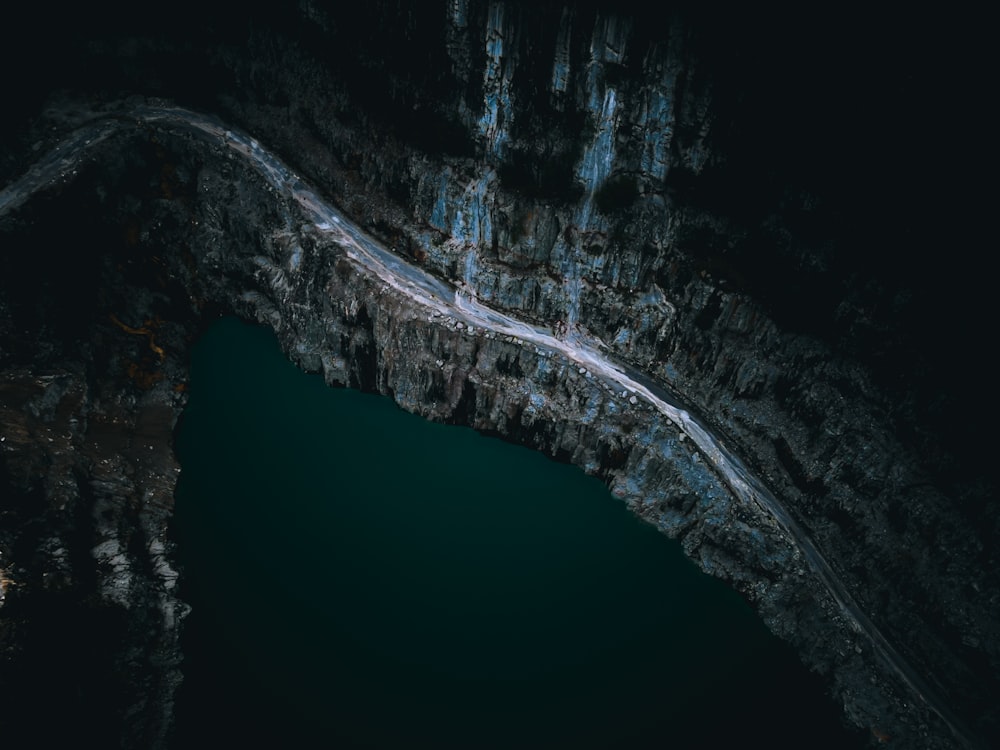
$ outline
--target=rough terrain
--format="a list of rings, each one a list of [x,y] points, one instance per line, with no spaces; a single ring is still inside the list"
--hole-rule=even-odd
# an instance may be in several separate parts
[[[292,359],[334,383],[387,393],[409,411],[503,435],[602,476],[616,496],[681,543],[702,568],[731,582],[830,684],[851,722],[900,747],[957,747],[996,738],[998,596],[995,495],[963,427],[977,375],[960,380],[940,361],[956,356],[948,335],[961,320],[945,282],[926,287],[931,271],[900,265],[899,250],[878,226],[863,240],[852,235],[863,223],[844,217],[841,192],[780,162],[753,184],[747,170],[759,167],[727,120],[737,100],[696,22],[679,14],[655,33],[624,13],[552,4],[534,17],[517,3],[453,4],[427,11],[382,7],[348,18],[313,4],[197,53],[166,37],[90,39],[83,52],[112,71],[107,90],[53,95],[9,141],[0,218],[4,272],[0,301],[3,451],[0,642],[10,665],[4,696],[23,682],[43,691],[46,672],[72,657],[114,662],[107,687],[124,697],[113,708],[94,700],[92,731],[110,731],[101,711],[117,712],[126,746],[153,744],[167,732],[180,615],[166,532],[176,466],[169,451],[169,433],[183,406],[185,352],[202,324],[223,309],[272,325]],[[185,98],[161,56],[205,65],[214,136],[150,114]],[[323,217],[327,205],[383,244],[383,272],[365,260],[353,234]],[[719,457],[733,456],[787,517],[740,493]],[[84,654],[61,635],[66,612],[85,612],[85,629],[108,639]],[[655,405],[660,393],[700,421],[687,429]],[[629,387],[577,354],[595,352],[628,377]],[[17,183],[31,165],[54,164],[58,178]],[[409,266],[431,274],[417,296],[404,277]],[[418,297],[442,293],[451,308],[428,307]],[[170,93],[171,100],[121,99],[131,93]],[[698,442],[699,429],[719,440],[717,455]]]

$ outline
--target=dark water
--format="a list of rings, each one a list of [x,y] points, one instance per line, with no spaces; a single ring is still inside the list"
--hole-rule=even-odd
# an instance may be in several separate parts
[[[326,387],[319,376],[304,375],[285,359],[270,331],[228,318],[213,326],[194,350],[191,397],[176,439],[183,470],[178,490],[175,533],[180,545],[185,597],[195,606],[185,632],[186,680],[178,701],[177,748],[231,746],[413,748],[528,748],[731,747],[759,742],[769,747],[852,747],[859,740],[846,734],[817,677],[806,672],[784,644],[771,637],[738,596],[691,565],[675,544],[635,518],[595,479],[534,452],[464,429],[433,424],[401,411],[389,399]]]

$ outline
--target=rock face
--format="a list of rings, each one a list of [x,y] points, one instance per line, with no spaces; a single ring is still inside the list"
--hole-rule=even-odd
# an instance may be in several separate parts
[[[158,29],[89,25],[55,38],[67,61],[48,70],[55,96],[30,97],[4,127],[3,185],[12,185],[30,166],[81,153],[16,201],[8,188],[0,205],[4,273],[0,301],[0,487],[0,644],[5,662],[2,705],[31,704],[70,674],[99,674],[113,700],[74,705],[94,738],[136,747],[164,742],[178,673],[177,633],[185,607],[177,597],[167,531],[176,466],[169,448],[171,428],[182,410],[186,348],[207,316],[226,309],[272,325],[292,360],[331,382],[389,394],[407,410],[503,435],[602,476],[616,496],[682,544],[704,570],[729,580],[808,664],[826,675],[850,722],[899,747],[961,747],[997,741],[999,601],[995,483],[981,467],[987,450],[965,428],[971,408],[982,414],[982,369],[967,364],[985,323],[984,281],[962,275],[973,258],[969,229],[935,217],[963,204],[961,192],[931,201],[924,190],[960,175],[947,159],[926,154],[923,136],[950,134],[914,103],[917,90],[948,81],[959,100],[964,93],[948,66],[924,64],[903,41],[889,62],[878,57],[883,19],[869,19],[870,38],[831,18],[824,34],[793,41],[775,38],[769,18],[719,19],[684,9],[658,16],[620,3],[373,3],[351,12],[305,0],[296,9],[238,19],[221,10],[194,25],[171,20]],[[631,398],[559,352],[430,310],[381,278],[246,157],[266,148],[280,154],[303,188],[324,196],[392,251],[470,298],[569,340],[599,341],[614,360],[675,395],[754,472],[825,559],[835,578],[907,670],[851,614],[782,524],[758,506],[741,501],[689,435],[640,398]],[[257,139],[246,153],[171,122],[136,115],[163,101],[208,111]]]
[[[170,540],[166,534],[179,467],[172,453],[173,429],[183,401],[185,325],[152,273],[158,271],[129,225],[124,236],[111,235],[92,181],[84,178],[22,208],[3,231],[2,353],[0,357],[0,484],[3,502],[0,506],[0,658],[2,662],[3,735],[12,747],[47,746],[82,740],[98,745],[154,746],[171,725],[173,694],[180,681],[179,623],[188,609],[177,596]]]

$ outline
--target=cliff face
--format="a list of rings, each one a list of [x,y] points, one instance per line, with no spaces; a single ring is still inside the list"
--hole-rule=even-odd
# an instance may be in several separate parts
[[[801,39],[779,39],[765,17],[717,18],[681,9],[662,16],[618,5],[456,1],[437,5],[375,3],[349,14],[314,1],[245,20],[219,12],[191,30],[96,27],[61,38],[71,59],[103,74],[98,84],[55,67],[52,86],[69,89],[7,125],[6,185],[68,134],[83,160],[3,206],[3,452],[2,641],[19,682],[34,670],[53,608],[114,620],[133,646],[100,645],[122,668],[115,690],[144,696],[122,716],[128,745],[164,736],[176,671],[177,612],[166,530],[175,467],[168,432],[183,405],[184,353],[206,310],[230,309],[273,326],[293,360],[333,382],[388,393],[407,410],[501,434],[597,473],[636,512],[676,538],[703,568],[732,582],[831,684],[852,723],[903,746],[948,747],[996,736],[998,586],[994,484],[979,466],[986,450],[965,436],[969,408],[982,409],[979,368],[956,367],[962,330],[975,342],[983,320],[983,282],[963,275],[971,258],[968,228],[938,217],[960,204],[946,129],[914,100],[923,88],[956,81],[950,68],[913,55],[927,29],[915,21],[883,55],[889,25],[875,17],[862,33],[846,20],[801,18]],[[128,94],[155,95],[210,111],[243,130],[283,157],[293,171],[391,250],[470,299],[550,332],[552,342],[586,342],[680,401],[746,465],[788,513],[789,524],[743,499],[689,433],[646,400],[619,390],[563,350],[426,307],[360,261],[345,236],[328,233],[285,183],[271,181],[232,143],[153,116]],[[903,671],[843,603],[845,593],[910,671]],[[790,528],[812,541],[842,589],[830,586]],[[79,224],[90,227],[89,246],[66,253]],[[48,228],[72,209],[65,235]]]

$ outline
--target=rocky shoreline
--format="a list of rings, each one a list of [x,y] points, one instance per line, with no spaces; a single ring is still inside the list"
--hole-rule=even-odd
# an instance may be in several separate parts
[[[168,736],[171,694],[179,679],[178,633],[184,610],[170,561],[169,516],[177,467],[169,447],[172,428],[183,409],[187,348],[209,316],[226,309],[273,326],[290,358],[334,384],[381,392],[426,418],[469,425],[544,451],[601,477],[635,512],[677,539],[702,568],[729,581],[830,685],[850,722],[897,746],[956,747],[996,733],[998,590],[993,552],[996,512],[988,485],[955,481],[953,465],[929,463],[934,424],[906,404],[924,387],[918,382],[902,394],[888,390],[874,360],[849,356],[851,347],[790,326],[714,245],[745,240],[739,220],[677,200],[661,189],[650,134],[669,128],[680,134],[668,161],[695,181],[711,177],[709,125],[718,108],[693,73],[685,89],[673,88],[686,60],[674,47],[652,48],[639,70],[618,70],[635,35],[630,25],[569,14],[564,36],[569,61],[586,46],[592,59],[550,82],[548,108],[591,117],[590,142],[533,140],[469,109],[417,88],[417,103],[459,113],[473,153],[438,151],[386,128],[306,46],[269,29],[250,37],[247,49],[220,46],[214,69],[254,83],[255,94],[223,92],[216,111],[278,152],[344,212],[396,253],[485,303],[559,333],[579,331],[600,339],[623,362],[682,395],[773,492],[825,556],[851,595],[949,708],[944,720],[894,677],[864,634],[856,632],[780,527],[734,497],[682,433],[648,406],[608,392],[586,369],[524,342],[430,314],[372,276],[244,161],[181,130],[128,120],[58,182],[0,218],[6,268],[0,309],[4,503],[0,535],[0,645],[6,664],[5,705],[23,680],[42,689],[59,659],[42,653],[54,612],[87,612],[94,632],[132,634],[98,643],[116,667],[108,681],[124,701],[90,726],[127,746],[153,746]],[[529,50],[533,28],[496,14],[481,19],[452,17],[444,45],[454,72],[514,122],[529,118],[510,40]],[[32,145],[4,167],[13,177],[79,125],[129,108],[71,97],[53,99],[21,142]],[[517,172],[517,148],[567,151],[569,193],[545,193],[548,177]],[[658,111],[617,107],[624,97],[673,98],[683,104]],[[871,316],[847,296],[853,330],[874,330],[893,322]],[[308,3],[304,25],[321,30],[332,18]],[[800,247],[801,257],[819,257],[815,246]],[[648,128],[628,119],[644,110]],[[97,45],[95,58],[118,53]]]

